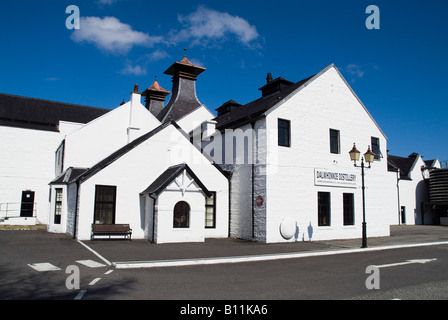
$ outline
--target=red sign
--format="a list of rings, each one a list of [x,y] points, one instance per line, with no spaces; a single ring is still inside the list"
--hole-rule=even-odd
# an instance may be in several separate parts
[[[260,207],[263,205],[263,198],[260,194],[256,199],[256,204],[259,208]]]

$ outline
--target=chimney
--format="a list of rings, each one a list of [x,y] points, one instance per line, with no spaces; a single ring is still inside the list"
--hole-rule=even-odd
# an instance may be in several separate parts
[[[158,83],[156,78],[152,85],[141,94],[146,97],[146,104],[145,106],[156,118],[164,107],[164,103],[166,98],[166,96],[170,94],[170,92],[162,88]]]
[[[206,70],[205,68],[197,66],[190,62],[185,55],[180,62],[176,62],[165,71],[165,74],[171,75],[173,84],[171,97],[166,107],[159,113],[157,117],[161,122],[165,122],[173,120],[176,121],[203,105],[198,100],[196,94],[196,84],[197,76]]]
[[[141,93],[138,92],[139,89],[138,84],[135,84],[133,92],[131,92],[131,99],[129,109],[129,124],[127,130],[127,137],[128,143],[129,143],[134,140],[137,136],[140,129],[140,121],[136,115],[134,114],[136,109],[141,102]]]
[[[131,92],[131,103],[134,105],[138,103],[140,103],[141,99],[141,95],[138,91],[139,89],[138,84],[135,84],[134,86],[134,90],[135,91]]]

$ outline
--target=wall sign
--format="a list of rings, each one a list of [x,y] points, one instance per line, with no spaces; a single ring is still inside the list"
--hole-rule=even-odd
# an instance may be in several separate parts
[[[263,198],[260,194],[259,196],[257,196],[256,200],[256,204],[259,208],[260,207],[263,205]]]
[[[316,186],[344,187],[349,188],[357,188],[357,175],[353,173],[336,170],[320,169],[315,168],[314,173],[314,181]]]

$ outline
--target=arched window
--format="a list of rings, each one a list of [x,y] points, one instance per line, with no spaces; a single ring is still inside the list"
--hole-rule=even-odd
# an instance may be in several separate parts
[[[175,205],[173,215],[173,228],[189,228],[189,221],[190,207],[188,203],[184,201],[180,201]]]

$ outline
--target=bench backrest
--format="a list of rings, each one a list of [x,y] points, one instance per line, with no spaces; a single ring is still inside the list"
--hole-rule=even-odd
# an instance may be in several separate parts
[[[95,232],[126,232],[130,231],[130,225],[128,224],[93,224],[92,226],[92,230]]]

